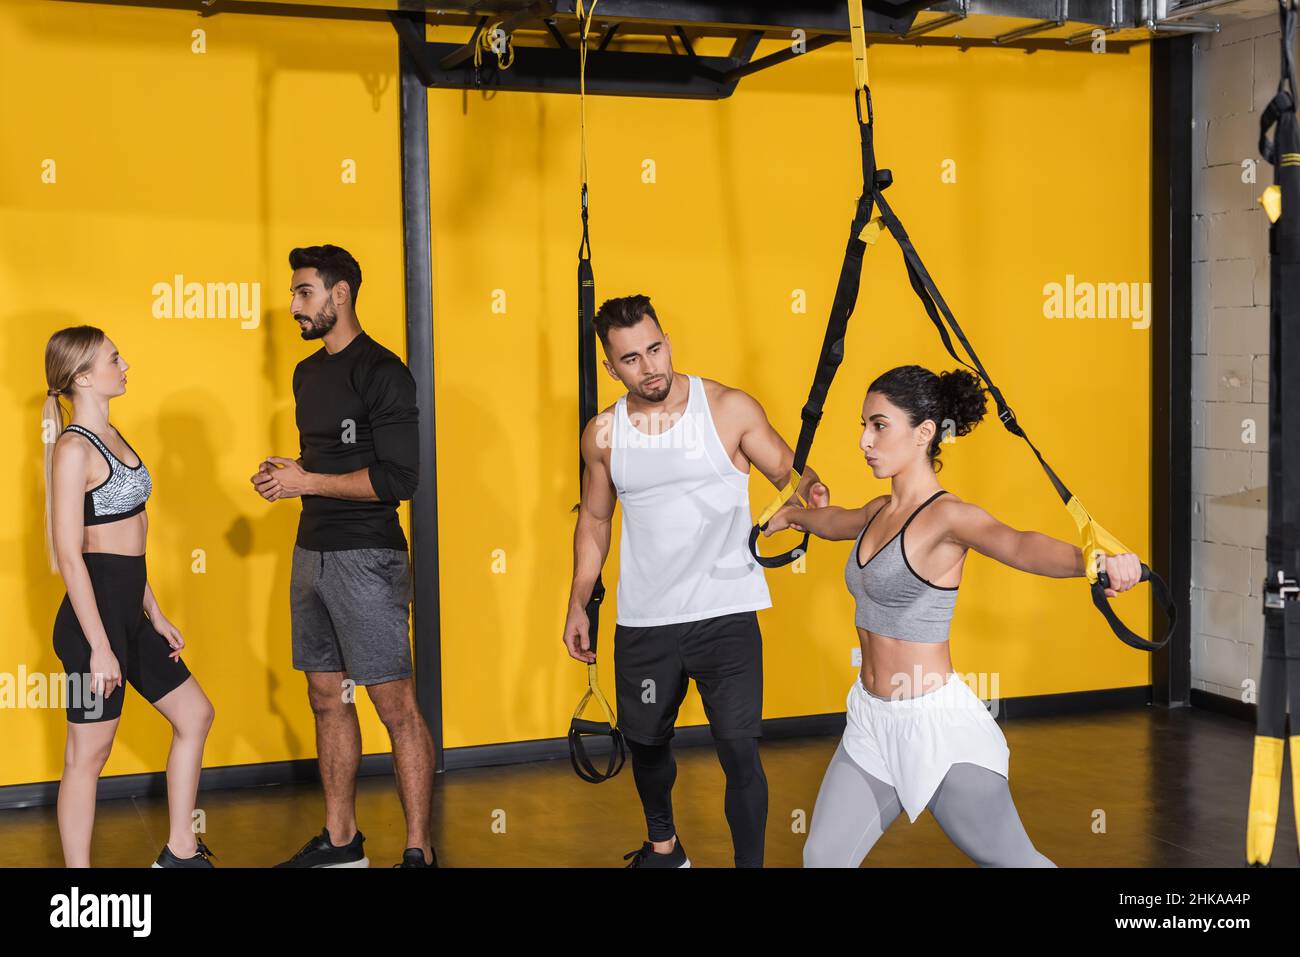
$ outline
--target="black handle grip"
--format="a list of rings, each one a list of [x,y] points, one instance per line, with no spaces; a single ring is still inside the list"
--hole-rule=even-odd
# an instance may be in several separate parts
[[[571,721],[571,731],[575,731],[581,734],[596,735],[609,735],[612,730],[608,721],[596,721],[580,718],[573,718]]]
[[[809,533],[805,531],[801,543],[789,551],[775,556],[767,557],[760,554],[757,548],[757,542],[760,534],[767,526],[754,525],[751,530],[749,541],[749,548],[756,561],[762,566],[768,568],[779,568],[791,563],[807,552],[810,539]]]
[[[616,776],[623,767],[626,757],[626,744],[618,728],[610,730],[608,723],[589,722],[582,719],[574,719],[569,730],[568,739],[571,763],[578,776],[589,783],[597,784]],[[608,734],[611,740],[611,749],[608,762],[604,770],[598,769],[591,760],[583,743],[583,732],[577,725],[597,725],[603,728],[603,732],[593,732]]]
[[[1177,606],[1173,603],[1167,584],[1146,565],[1142,563],[1140,581],[1149,581],[1157,599],[1163,607],[1168,618],[1168,630],[1164,638],[1158,642],[1146,640],[1129,629],[1118,617],[1110,606],[1105,590],[1110,587],[1109,579],[1104,570],[1098,570],[1098,581],[1091,586],[1093,602],[1119,639],[1135,649],[1146,651],[1155,651],[1164,647],[1172,637],[1177,621]]]

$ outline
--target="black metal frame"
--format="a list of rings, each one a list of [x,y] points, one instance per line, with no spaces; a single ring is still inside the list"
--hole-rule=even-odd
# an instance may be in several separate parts
[[[1151,280],[1152,284],[1151,359],[1151,567],[1169,583],[1177,607],[1178,623],[1169,643],[1152,657],[1152,703],[1174,708],[1191,704],[1191,494],[1192,352],[1191,314],[1192,36],[1154,42],[1151,54]],[[1158,634],[1166,627],[1153,603],[1151,634]]]
[[[601,55],[588,61],[585,89],[591,95],[627,95],[691,99],[718,99],[730,96],[742,78],[848,37],[847,9],[841,0],[833,0],[808,9],[757,4],[718,4],[679,2],[612,3],[600,8],[601,20],[608,25],[595,48]],[[419,61],[419,69],[428,86],[446,89],[488,89],[520,92],[579,93],[577,47],[558,26],[562,17],[570,28],[576,25],[575,3],[540,0],[500,21],[503,31],[540,19],[555,46],[514,46],[512,63],[507,70],[498,68],[493,57],[483,58],[476,69],[471,58],[491,17],[480,16],[467,43],[428,42],[408,30],[401,31],[403,47]],[[669,42],[669,53],[623,52],[606,50],[616,31],[631,25],[665,34]],[[815,33],[807,37],[801,54],[789,48],[753,61],[754,53],[766,32],[797,27]],[[916,17],[913,10],[900,15],[864,12],[868,32],[902,37]],[[700,32],[711,32],[734,38],[727,57],[698,55],[683,23]]]
[[[435,770],[443,770],[441,651],[435,393],[434,383],[430,187],[427,86],[407,42],[400,42],[398,51],[400,82],[400,123],[407,362],[416,383],[421,427],[419,438],[419,482],[411,501],[411,530],[413,581],[412,605],[415,684],[418,703],[434,742]],[[418,30],[423,37],[424,17],[394,12],[392,18],[400,38]]]
[[[587,94],[692,99],[722,99],[732,95],[740,79],[848,38],[847,8],[840,0],[811,9],[756,5],[677,2],[629,2],[609,4],[597,8],[607,27],[596,48],[602,55],[587,62],[586,83]],[[559,27],[561,17],[573,28],[574,2],[540,0],[528,8],[517,10],[502,21],[502,30],[540,20],[555,46],[515,46],[511,66],[501,70],[490,55],[475,68],[471,58],[491,17],[480,16],[467,43],[430,42],[405,32],[402,45],[415,57],[428,86],[445,89],[489,89],[493,91],[579,93],[577,46]],[[905,39],[919,11],[939,0],[917,0],[909,4],[883,5],[887,12],[864,11],[865,30],[874,37],[893,36],[897,42],[966,48],[998,45],[992,38],[932,37]],[[648,27],[667,36],[670,53],[606,51],[615,32],[631,24],[641,33]],[[753,61],[758,44],[766,35],[797,27],[808,33],[799,54],[790,46]],[[727,57],[698,55],[683,23],[702,34],[734,38]],[[1090,53],[1088,46],[1066,46],[1058,39],[1027,39],[1014,45],[1029,52],[1048,48],[1063,52]],[[1110,40],[1107,49],[1113,53],[1125,53],[1135,41]]]
[[[664,53],[627,53],[607,51],[587,61],[586,92],[592,95],[627,95],[689,99],[719,99],[729,97],[742,77],[741,68],[757,66],[750,61],[762,35],[756,30],[735,41],[728,57]],[[440,64],[456,60],[465,50],[459,44],[423,42],[418,55],[431,87],[446,89],[486,89],[518,92],[579,93],[577,48],[515,47],[513,64],[506,70],[498,69],[494,62],[485,61],[480,72],[463,63],[445,70]]]

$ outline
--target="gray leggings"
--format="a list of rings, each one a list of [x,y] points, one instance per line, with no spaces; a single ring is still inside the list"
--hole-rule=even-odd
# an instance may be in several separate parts
[[[1056,867],[1034,848],[1018,816],[1005,777],[979,765],[964,762],[952,764],[927,806],[949,839],[981,867]],[[848,755],[841,740],[821,784],[803,854],[804,867],[858,867],[877,840],[902,811],[895,789],[862,769]]]

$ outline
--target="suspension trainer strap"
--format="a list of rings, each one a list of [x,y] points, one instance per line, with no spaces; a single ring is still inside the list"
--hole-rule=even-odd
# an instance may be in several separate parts
[[[595,326],[595,286],[591,258],[589,227],[589,195],[587,175],[587,145],[585,125],[585,77],[587,38],[597,0],[585,12],[579,0],[577,10],[580,21],[580,93],[581,157],[580,161],[582,234],[578,255],[578,364],[579,386],[579,437],[597,411],[597,360]],[[591,783],[599,783],[613,777],[622,769],[626,755],[625,742],[618,728],[614,712],[599,686],[596,663],[592,661],[587,668],[588,686],[573,714],[567,736],[572,766],[580,778]],[[599,573],[585,609],[588,623],[589,651],[596,653],[599,630],[599,608],[606,592]],[[597,768],[588,754],[584,737],[610,737],[611,748],[607,765],[603,770]],[[605,721],[594,721],[582,718],[583,710],[593,699],[603,713]],[[586,468],[579,450],[580,490]]]
[[[1300,127],[1297,123],[1294,49],[1296,25],[1296,6],[1283,0],[1279,5],[1281,28],[1281,64],[1278,90],[1260,120],[1260,153],[1274,168],[1274,182],[1260,199],[1269,217],[1270,287],[1269,426],[1266,557],[1266,578],[1263,587],[1265,625],[1247,825],[1246,856],[1248,865],[1268,866],[1274,849],[1287,738],[1287,698],[1290,702],[1290,752],[1295,820],[1300,821],[1300,671],[1300,459],[1300,422],[1293,411],[1300,407],[1300,379],[1293,371],[1300,358]]]

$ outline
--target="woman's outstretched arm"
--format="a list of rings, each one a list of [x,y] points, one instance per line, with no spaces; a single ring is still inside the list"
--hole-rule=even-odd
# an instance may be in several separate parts
[[[949,539],[1018,570],[1053,578],[1081,577],[1086,573],[1081,549],[1074,545],[1038,532],[1017,530],[1001,522],[979,506],[963,501],[944,502],[942,509]]]
[[[979,506],[959,501],[949,501],[942,504],[950,539],[1019,570],[1054,578],[1082,577],[1086,575],[1085,559],[1080,547],[1038,532],[1017,530],[999,521]],[[1111,585],[1104,593],[1110,598],[1133,587],[1140,580],[1140,561],[1135,552],[1106,557],[1103,564]]]
[[[881,496],[856,509],[826,505],[819,507],[804,508],[795,506],[786,506],[776,513],[770,521],[765,535],[790,527],[798,531],[806,531],[819,538],[833,541],[854,539],[866,523],[867,519],[887,496]],[[815,507],[823,498],[824,486],[815,485],[810,491],[810,499]]]

